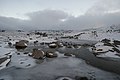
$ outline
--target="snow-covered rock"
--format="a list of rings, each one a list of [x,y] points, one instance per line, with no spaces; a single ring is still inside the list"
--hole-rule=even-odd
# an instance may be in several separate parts
[[[53,43],[49,44],[49,47],[52,48],[56,48],[57,46],[57,44]]]
[[[94,49],[92,50],[96,53],[104,53],[110,51],[108,50],[112,50],[112,47],[106,46],[99,46]]]
[[[7,65],[10,61],[10,59],[6,57],[5,58],[1,58],[0,61],[0,70],[6,67]]]
[[[104,58],[106,57],[109,58],[107,57],[112,58],[120,58],[120,56],[115,55],[118,53],[114,52],[109,52],[102,54],[96,56],[98,57],[104,57]]]

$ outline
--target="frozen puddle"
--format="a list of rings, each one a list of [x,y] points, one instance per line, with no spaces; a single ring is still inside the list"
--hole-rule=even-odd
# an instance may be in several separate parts
[[[33,59],[33,58],[28,56],[27,54],[23,54],[22,52],[18,52],[16,53],[15,53],[12,55],[11,62],[9,65],[10,66],[8,67],[13,66],[20,68],[27,68],[32,67],[36,65],[35,63],[35,59]],[[19,53],[19,56],[18,54]]]
[[[0,79],[1,80],[13,80],[11,76],[7,75],[3,75],[5,76],[1,76]]]
[[[3,69],[0,73],[0,77],[1,75],[0,79],[3,75],[8,75],[12,77],[13,80],[55,80],[62,76],[68,77],[74,80],[75,76],[85,76],[92,80],[96,79],[97,80],[120,80],[120,76],[116,74],[107,72],[102,70],[98,69],[86,64],[83,60],[73,57],[57,57],[59,58],[54,58],[50,59],[50,58],[47,59],[42,63],[30,68],[17,69],[16,67],[10,67],[6,69]],[[5,80],[7,80],[6,78]]]

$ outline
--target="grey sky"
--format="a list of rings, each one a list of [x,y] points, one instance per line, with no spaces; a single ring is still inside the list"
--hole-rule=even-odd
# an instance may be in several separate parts
[[[0,0],[0,28],[5,28],[17,29],[15,28],[22,29],[62,29],[83,29],[99,27],[104,26],[108,26],[114,24],[120,24],[120,5],[120,0]]]
[[[93,6],[96,1],[99,1],[97,0],[0,0],[0,15],[5,16],[11,17],[22,18],[22,19],[27,18],[27,17],[23,15],[30,12],[41,11],[39,10],[49,9],[53,9],[62,10],[67,12],[72,15],[77,16],[83,14],[92,6]]]

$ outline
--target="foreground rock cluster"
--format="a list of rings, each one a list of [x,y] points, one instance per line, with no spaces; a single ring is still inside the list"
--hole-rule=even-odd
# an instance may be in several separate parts
[[[52,52],[47,52],[45,53],[44,51],[37,49],[33,49],[33,51],[31,55],[30,56],[36,59],[44,59],[46,57],[50,58],[54,58],[58,56],[56,53]]]

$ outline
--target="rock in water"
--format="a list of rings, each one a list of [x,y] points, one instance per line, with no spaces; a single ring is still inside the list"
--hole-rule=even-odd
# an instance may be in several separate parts
[[[22,40],[18,42],[17,41],[15,45],[16,49],[23,49],[27,47],[29,45],[27,45],[29,41],[25,40]]]
[[[52,48],[56,48],[57,46],[57,44],[53,43],[48,45],[50,46],[48,47]]]
[[[45,53],[41,50],[35,49],[34,48],[31,56],[36,59],[43,59],[45,57]]]
[[[65,53],[64,56],[72,56],[72,54],[70,53]]]
[[[46,53],[46,57],[50,58],[54,58],[58,56],[56,53],[48,52]]]

